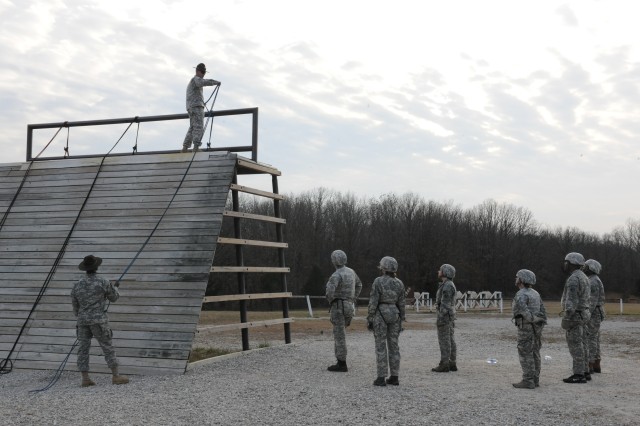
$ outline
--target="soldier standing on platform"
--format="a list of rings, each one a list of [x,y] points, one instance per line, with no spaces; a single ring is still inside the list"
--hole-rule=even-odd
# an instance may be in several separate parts
[[[206,73],[206,67],[202,62],[196,66],[196,74],[190,81],[186,90],[186,108],[191,122],[183,143],[182,153],[187,152],[189,148],[193,143],[195,151],[199,150],[204,130],[203,128],[204,118],[204,109],[205,105],[203,95],[203,87],[206,86],[220,85],[220,82],[212,79],[205,79],[203,78]]]

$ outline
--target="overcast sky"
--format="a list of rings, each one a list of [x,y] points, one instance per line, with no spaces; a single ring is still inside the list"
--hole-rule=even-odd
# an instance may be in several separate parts
[[[640,177],[640,41],[638,30],[639,3],[632,1],[417,1],[179,1],[62,1],[0,0],[0,152],[2,163],[25,162],[27,124],[184,113],[185,87],[199,61],[207,64],[209,76],[223,82],[214,109],[259,108],[259,160],[281,169],[280,191],[296,193],[321,186],[362,196],[412,192],[434,201],[452,201],[468,208],[490,199],[529,208],[538,222],[549,227],[575,227],[602,235],[640,215],[637,187]],[[125,125],[98,129],[72,128],[69,135],[70,154],[106,153],[124,131]],[[187,121],[140,125],[138,150],[180,149]],[[216,118],[211,143],[215,146],[250,144],[249,118]],[[42,156],[62,156],[67,137],[65,129]],[[34,155],[47,143],[55,131],[37,131]],[[126,134],[117,150],[130,151],[135,141],[135,127]]]

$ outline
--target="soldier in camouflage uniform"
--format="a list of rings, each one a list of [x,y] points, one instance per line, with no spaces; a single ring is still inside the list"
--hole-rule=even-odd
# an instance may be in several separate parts
[[[457,366],[456,362],[457,354],[457,349],[454,337],[454,332],[456,315],[456,300],[457,290],[452,280],[455,276],[455,268],[451,265],[447,264],[443,264],[438,271],[438,278],[440,281],[436,296],[437,321],[436,321],[441,357],[439,365],[431,370],[435,372],[442,372],[457,371]]]
[[[187,152],[192,143],[196,152],[200,147],[203,134],[204,110],[205,105],[203,95],[203,87],[206,86],[220,85],[220,82],[212,79],[205,79],[203,78],[206,73],[206,67],[202,62],[196,66],[196,74],[190,81],[186,90],[186,107],[190,121],[190,125],[184,140],[183,145],[182,152]]]
[[[539,386],[539,381],[541,366],[540,352],[542,331],[547,322],[546,310],[538,292],[531,287],[536,283],[536,275],[530,270],[522,269],[517,272],[516,276],[515,285],[519,289],[514,298],[512,304],[513,321],[518,328],[517,341],[518,354],[523,374],[521,382],[512,384],[516,388],[534,389]]]
[[[368,329],[374,332],[377,367],[377,378],[374,382],[374,386],[399,385],[398,377],[400,365],[399,336],[402,330],[402,321],[405,321],[405,290],[403,282],[395,276],[398,268],[398,263],[394,258],[386,256],[381,259],[379,267],[381,275],[374,280],[370,295],[367,320],[368,324]],[[389,378],[385,380],[386,373],[390,372]]]
[[[89,377],[89,354],[92,338],[96,338],[102,349],[108,366],[112,371],[112,384],[125,384],[129,382],[128,377],[118,374],[118,362],[112,344],[112,331],[109,326],[108,318],[106,312],[106,301],[114,302],[120,297],[117,288],[106,279],[100,276],[96,272],[103,260],[99,257],[91,255],[85,257],[79,265],[80,270],[86,271],[86,275],[75,284],[71,293],[73,311],[77,319],[77,334],[78,344],[77,364],[82,376],[81,386],[86,387],[96,385]]]
[[[562,380],[566,383],[586,383],[590,378],[588,367],[588,355],[586,351],[586,343],[584,329],[590,318],[590,287],[588,278],[581,269],[585,263],[584,257],[579,253],[573,252],[566,255],[563,268],[566,273],[570,273],[564,288],[561,303],[563,317],[561,325],[566,331],[566,338],[570,353],[573,359],[573,375]]]
[[[345,327],[349,326],[355,313],[355,308],[356,300],[360,293],[362,288],[362,283],[353,269],[345,266],[347,262],[347,256],[343,250],[334,250],[331,255],[331,259],[336,270],[331,276],[326,285],[326,297],[330,305],[330,316],[333,327],[333,331],[335,348],[336,364],[328,367],[328,371],[341,372],[348,372],[346,361],[347,353]]]
[[[601,371],[600,362],[601,358],[600,349],[600,327],[601,323],[605,318],[605,312],[604,308],[605,300],[605,296],[603,284],[599,276],[602,267],[600,263],[592,259],[588,259],[585,263],[583,270],[588,277],[590,285],[590,304],[591,316],[586,325],[586,330],[589,353],[589,372],[600,373]]]

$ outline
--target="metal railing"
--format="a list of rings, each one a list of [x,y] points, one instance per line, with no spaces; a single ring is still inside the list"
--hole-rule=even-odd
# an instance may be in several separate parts
[[[57,157],[43,157],[33,158],[33,131],[41,129],[81,127],[107,125],[150,122],[189,119],[188,113],[179,114],[124,118],[52,123],[30,124],[27,127],[27,151],[26,156],[27,162],[34,160],[43,160],[60,159],[64,158],[63,156]],[[227,147],[204,148],[203,151],[251,152],[251,159],[257,162],[258,139],[258,108],[246,108],[240,109],[209,111],[205,113],[205,117],[211,117],[252,114],[252,128],[251,145]],[[173,151],[145,151],[144,154],[152,154],[172,152],[179,152],[180,150]],[[73,158],[94,157],[97,155],[80,155]],[[113,156],[120,155],[132,155],[127,153],[114,153]]]

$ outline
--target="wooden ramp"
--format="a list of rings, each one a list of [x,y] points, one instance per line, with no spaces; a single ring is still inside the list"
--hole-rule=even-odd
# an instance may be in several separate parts
[[[68,245],[40,301],[27,324],[10,359],[15,369],[57,369],[75,342],[75,320],[71,307],[70,290],[83,273],[76,268],[85,255],[92,254],[103,258],[100,274],[113,281],[117,280],[144,246],[120,283],[121,298],[108,309],[121,372],[125,374],[181,374],[185,371],[200,313],[228,195],[238,161],[236,154],[199,152],[195,155],[175,153],[121,156],[101,157],[37,161],[29,168],[29,163],[0,165],[0,229],[0,360],[5,359],[13,345],[68,237]],[[101,350],[94,341],[91,354],[91,371],[108,372]],[[74,350],[65,368],[76,370],[76,356]]]

